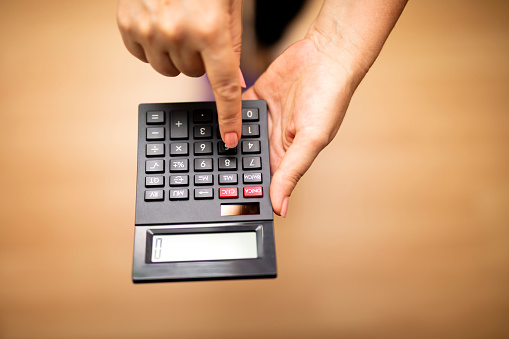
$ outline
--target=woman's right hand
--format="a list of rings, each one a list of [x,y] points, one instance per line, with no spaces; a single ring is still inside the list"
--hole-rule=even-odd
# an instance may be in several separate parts
[[[242,26],[241,22],[242,0],[216,0],[212,1],[188,0],[121,0],[119,3],[117,20],[125,46],[135,57],[150,64],[155,70],[164,75],[173,77],[182,73],[194,77],[202,76],[206,72],[212,87],[216,101],[222,138],[229,147],[235,147],[241,135],[241,81],[239,77]]]

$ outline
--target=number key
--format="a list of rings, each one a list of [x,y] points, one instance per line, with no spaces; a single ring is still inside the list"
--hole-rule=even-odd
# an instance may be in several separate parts
[[[260,153],[260,141],[258,140],[244,140],[246,141],[242,141],[242,153]]]
[[[242,109],[242,120],[245,121],[258,121],[259,119],[258,109],[256,108],[246,108]]]
[[[257,124],[243,124],[242,127],[242,137],[259,137],[260,135],[260,126]]]
[[[244,157],[243,160],[243,168],[244,170],[257,169],[261,169],[261,157]]]
[[[195,142],[194,145],[194,154],[197,155],[208,155],[213,153],[212,146],[212,142],[210,141],[205,141],[201,142]]]
[[[223,157],[219,158],[219,164],[218,166],[219,170],[237,170],[237,159],[234,157]]]
[[[233,155],[237,154],[237,147],[231,148],[227,147],[225,143],[221,141],[219,141],[218,144],[218,154],[223,155]]]
[[[196,139],[205,138],[212,138],[212,126],[206,125],[204,126],[195,126],[194,129],[194,136]]]
[[[212,163],[212,158],[201,158],[197,159],[194,159],[194,170],[197,171],[210,171],[214,168],[212,168],[213,161]]]

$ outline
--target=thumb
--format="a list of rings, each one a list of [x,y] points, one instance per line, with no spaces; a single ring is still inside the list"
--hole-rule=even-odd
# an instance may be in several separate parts
[[[270,190],[271,199],[273,207],[275,213],[285,218],[288,206],[288,201],[291,194],[300,179],[309,168],[319,153],[327,144],[326,138],[321,138],[314,135],[306,134],[297,134],[291,145],[287,150],[274,174],[272,178]]]

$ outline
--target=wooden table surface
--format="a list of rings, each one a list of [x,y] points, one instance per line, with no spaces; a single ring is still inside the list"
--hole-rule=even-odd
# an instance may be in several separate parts
[[[279,277],[274,280],[230,281],[133,285],[131,279],[137,144],[137,107],[138,103],[203,100],[208,86],[204,79],[165,78],[131,56],[124,48],[115,23],[116,1],[22,1],[0,1],[0,338],[502,338],[509,335],[509,1],[410,1],[378,60],[357,91],[338,135],[300,182],[289,203],[288,218],[275,218]]]

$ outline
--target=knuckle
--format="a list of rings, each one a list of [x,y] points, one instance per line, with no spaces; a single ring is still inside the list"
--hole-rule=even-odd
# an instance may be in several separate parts
[[[309,143],[312,148],[321,150],[326,147],[329,143],[330,141],[328,137],[326,135],[317,133],[314,133],[309,135],[308,140]]]
[[[151,63],[152,67],[158,72],[163,75],[170,77],[174,77],[180,74],[180,72],[174,68],[168,65],[163,65],[159,64]]]
[[[184,40],[184,33],[185,29],[179,24],[175,22],[166,22],[161,25],[161,33],[165,41],[172,45],[177,45],[181,44]]]
[[[240,86],[237,84],[233,82],[227,81],[220,83],[215,86],[214,91],[216,95],[216,99],[217,99],[228,102],[233,102],[239,99],[241,92]]]
[[[223,126],[227,125],[226,126],[237,124],[240,118],[236,115],[228,115],[220,114],[219,116],[218,114],[218,119],[219,125]]]
[[[291,185],[291,187],[295,187],[303,175],[304,174],[296,171],[282,171],[281,175],[281,179],[284,181],[289,182]]]

